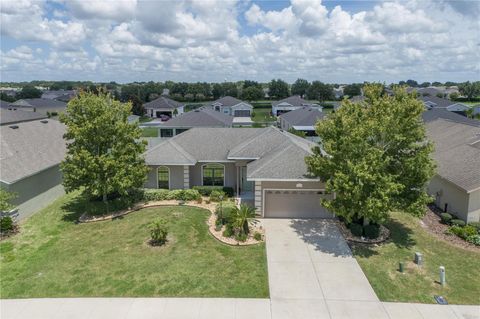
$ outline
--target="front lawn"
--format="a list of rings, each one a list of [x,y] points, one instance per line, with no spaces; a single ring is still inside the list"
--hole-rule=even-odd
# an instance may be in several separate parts
[[[142,128],[142,137],[158,137],[158,128],[152,127],[144,127],[146,128]]]
[[[391,230],[392,240],[377,247],[355,245],[352,250],[354,254],[379,298],[383,301],[434,303],[433,295],[439,295],[444,296],[450,304],[480,304],[480,298],[480,253],[470,251],[455,247],[434,237],[420,226],[420,220],[406,214],[394,213],[387,227]],[[444,288],[436,282],[439,278],[439,268],[442,264],[446,269],[446,278],[447,284]],[[415,252],[421,252],[424,257],[424,265],[420,269],[412,263]],[[400,261],[405,262],[406,271],[403,275],[398,270],[398,265]]]
[[[268,297],[268,286],[265,244],[244,247],[231,247],[220,243],[208,232],[206,220],[210,213],[205,209],[183,206],[160,207],[144,209],[114,220],[82,224],[75,223],[82,211],[78,196],[70,194],[63,197],[22,224],[20,233],[0,243],[0,276],[0,298],[55,297],[118,297],[134,296],[151,297],[156,296],[195,297]],[[147,226],[156,216],[167,219],[171,239],[166,247],[152,247],[146,244],[149,237]]]

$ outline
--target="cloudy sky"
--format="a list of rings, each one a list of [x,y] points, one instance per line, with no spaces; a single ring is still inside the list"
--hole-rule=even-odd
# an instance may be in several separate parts
[[[395,82],[411,78],[420,81],[460,81],[480,79],[480,1],[414,0],[394,1],[331,1],[309,0],[273,1],[200,1],[180,0],[176,1],[130,0],[103,1],[73,0],[61,1],[1,0],[1,81],[50,80],[83,80],[129,82],[136,81],[231,81],[245,79],[267,81],[275,77],[292,82],[298,77],[327,82],[347,83],[361,81],[376,81]]]

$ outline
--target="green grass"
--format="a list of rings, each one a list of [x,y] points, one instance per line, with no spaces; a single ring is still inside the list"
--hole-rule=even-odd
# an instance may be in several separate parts
[[[139,119],[139,122],[142,123],[149,122],[153,120],[151,117],[147,116],[143,115],[145,116],[141,116]]]
[[[74,223],[81,213],[78,196],[69,194],[33,216],[21,225],[20,233],[0,243],[0,273],[0,298],[54,297],[172,296],[181,297],[268,297],[268,286],[265,244],[243,247],[232,247],[219,243],[208,231],[206,223],[209,212],[199,208],[180,206],[150,208],[132,213],[116,220],[83,224]],[[156,217],[165,218],[168,222],[170,241],[165,247],[149,247],[146,242],[150,236],[146,226]]]
[[[271,111],[271,108],[257,108],[253,109],[254,116],[252,118],[253,121],[256,122],[272,122],[276,121],[276,118],[270,115]]]
[[[144,127],[146,128],[142,128],[142,137],[158,137],[158,128],[150,127]]]
[[[378,296],[383,301],[434,303],[433,295],[443,295],[450,304],[478,304],[480,300],[480,253],[469,251],[452,246],[447,243],[436,238],[421,227],[418,219],[406,214],[394,213],[391,220],[387,225],[392,233],[392,241],[377,247],[370,247],[357,245],[352,248],[354,254]],[[424,257],[424,265],[420,269],[412,263],[415,252],[421,252]],[[447,285],[443,287],[437,283],[439,279],[439,269],[441,265],[445,266]],[[405,262],[406,268],[404,275],[397,271],[399,261]]]

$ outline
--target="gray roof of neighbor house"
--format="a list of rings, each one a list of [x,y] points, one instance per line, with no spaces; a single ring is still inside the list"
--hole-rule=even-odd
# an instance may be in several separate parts
[[[318,108],[314,107],[306,106],[307,107],[300,108],[280,115],[279,117],[287,122],[293,126],[313,126],[320,120],[324,118],[326,114]]]
[[[50,108],[66,108],[67,104],[64,102],[51,99],[37,98],[34,98],[30,99],[22,99],[14,102],[10,104],[11,106],[24,107],[32,107],[37,109]]]
[[[47,117],[47,116],[36,112],[21,110],[10,110],[2,108],[0,110],[0,125],[12,124],[17,123],[34,120],[43,119]]]
[[[10,102],[5,101],[1,100],[0,101],[0,108],[6,108],[10,107]]]
[[[480,126],[480,121],[468,118],[468,117],[449,111],[444,108],[434,108],[425,110],[422,114],[423,121],[426,123],[433,121],[440,118],[449,120],[461,123],[469,124],[475,126]]]
[[[438,175],[468,192],[471,192],[480,188],[480,127],[464,123],[439,118],[426,123],[428,137],[435,143],[434,158],[438,165],[437,170]]]
[[[17,181],[59,164],[65,158],[66,152],[66,143],[63,137],[66,131],[65,125],[55,120],[38,120],[20,123],[13,125],[5,125],[0,127],[0,140],[1,144],[0,153],[0,169],[1,175],[0,180],[5,183],[11,184]]]
[[[434,87],[418,88],[413,87],[409,87],[408,89],[407,87],[407,92],[410,93],[414,91],[415,91],[420,95],[427,94],[425,95],[435,96],[440,93],[443,93],[442,90]]]
[[[437,104],[433,107],[440,108],[445,108],[451,105],[456,104],[458,103],[456,102],[454,102],[447,99],[441,98],[434,96],[422,96],[418,98],[424,102],[431,102]]]
[[[223,105],[228,107],[236,105],[243,102],[242,100],[229,96],[225,96],[223,97],[218,99],[210,103],[207,103],[207,105],[212,105],[216,103],[219,103]],[[249,104],[245,102],[244,102],[244,103]]]
[[[181,114],[163,123],[160,127],[163,128],[181,128],[204,127],[231,127],[234,117],[210,109],[203,108]]]
[[[291,96],[281,100],[272,102],[272,106],[276,106],[281,103],[287,103],[293,106],[299,106],[297,107],[304,106],[309,106],[313,104],[311,103],[310,103],[302,98],[298,95],[295,95]]]
[[[168,109],[172,110],[183,106],[185,105],[181,103],[164,96],[161,96],[154,100],[144,104],[143,106],[146,108],[161,109]]]
[[[248,179],[310,179],[304,160],[305,156],[311,153],[311,148],[317,144],[270,126],[269,128],[194,128],[165,141],[152,148],[145,153],[146,163],[150,165],[193,165],[198,162],[220,162],[243,158],[253,160],[247,165]],[[279,171],[277,167],[285,168]]]
[[[356,103],[364,102],[366,99],[366,97],[365,96],[357,95],[358,96],[354,96],[349,99],[351,102]]]
[[[68,101],[73,98],[76,94],[76,90],[50,90],[43,92],[41,98],[48,99],[54,99],[64,101]]]

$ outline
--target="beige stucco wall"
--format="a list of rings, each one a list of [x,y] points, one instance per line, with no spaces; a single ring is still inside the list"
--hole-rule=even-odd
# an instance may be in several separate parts
[[[464,190],[458,187],[452,183],[437,175],[433,177],[428,186],[428,193],[434,197],[436,205],[443,210],[447,203],[447,212],[453,214],[462,219],[466,221],[468,220],[469,204],[469,194]]]
[[[184,171],[183,166],[172,166],[165,166],[168,167],[170,171],[170,189],[184,189]],[[145,188],[157,188],[157,166],[150,166],[150,170],[147,174],[147,180],[145,183]]]
[[[480,221],[480,189],[477,190],[469,194],[468,218],[468,222],[476,221]]]
[[[39,195],[56,186],[62,184],[62,175],[59,168],[59,164],[12,184],[1,183],[1,187],[11,192],[15,192],[17,196],[12,202],[13,205],[17,205],[21,204],[34,197]]]

